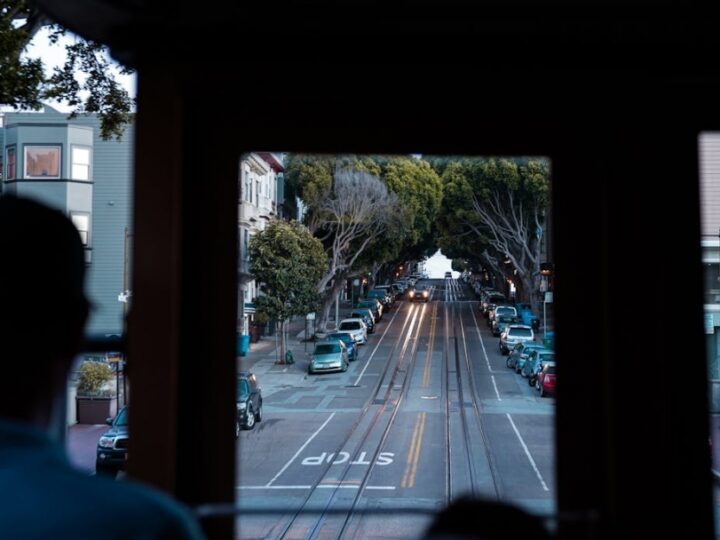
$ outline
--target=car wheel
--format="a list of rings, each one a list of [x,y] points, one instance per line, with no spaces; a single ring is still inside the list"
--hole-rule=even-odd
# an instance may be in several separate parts
[[[534,387],[536,382],[535,378],[531,377],[528,380],[528,384],[530,387]]]
[[[507,356],[509,357],[506,360],[506,367],[511,368],[511,357]]]
[[[247,418],[244,426],[244,429],[248,430],[252,430],[255,426],[255,420],[256,420],[254,412],[251,405],[250,404],[247,413]]]
[[[260,402],[258,406],[258,409],[256,413],[255,414],[255,421],[257,422],[261,422],[262,420],[262,402]]]

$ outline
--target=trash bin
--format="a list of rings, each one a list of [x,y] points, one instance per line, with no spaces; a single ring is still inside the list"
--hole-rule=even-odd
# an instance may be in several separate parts
[[[545,338],[543,339],[543,343],[546,348],[554,348],[554,332],[550,331],[552,332],[547,332]]]
[[[237,353],[241,356],[247,356],[249,349],[250,340],[250,336],[246,335],[238,335],[237,338]]]

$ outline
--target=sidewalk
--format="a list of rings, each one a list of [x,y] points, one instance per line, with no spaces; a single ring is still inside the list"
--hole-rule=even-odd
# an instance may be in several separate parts
[[[294,364],[278,364],[279,354],[279,336],[264,336],[256,343],[251,343],[247,356],[237,356],[238,371],[250,371],[256,375],[261,386],[264,398],[282,390],[304,385],[308,375],[309,356],[314,347],[314,342],[304,342],[305,334],[305,318],[295,317],[288,325],[287,350],[291,351],[295,362]],[[344,318],[352,309],[349,301],[340,303],[339,318]],[[332,317],[328,326],[332,326],[334,322]],[[335,316],[333,310],[330,317]]]

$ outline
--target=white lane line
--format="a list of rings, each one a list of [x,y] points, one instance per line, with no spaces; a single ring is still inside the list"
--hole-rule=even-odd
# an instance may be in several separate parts
[[[490,364],[489,359],[480,330],[478,324],[477,320],[474,314],[473,306],[471,306],[471,314],[473,318],[477,334],[479,338],[483,352],[484,357],[486,361],[487,366],[490,373],[493,373],[493,370]]]
[[[236,489],[241,491],[248,490],[310,490],[314,487],[310,485],[281,485],[265,486],[260,485],[256,486],[237,486]],[[315,486],[318,488],[331,488],[335,489],[339,488],[350,489],[358,489],[359,485],[327,484]],[[396,489],[396,486],[366,486],[364,490],[382,490],[387,491]]]
[[[496,382],[494,375],[491,375],[491,379],[493,384],[494,389],[496,393],[498,401],[502,401],[502,399],[500,396]]]
[[[266,487],[270,487],[287,469],[301,453],[307,446],[326,426],[336,414],[334,411],[329,417],[308,439],[300,448],[295,454],[283,467],[266,485]]]
[[[383,340],[398,314],[400,313],[400,309],[398,309],[393,316],[378,342],[373,350],[364,367],[356,380],[353,384],[357,386],[364,375],[364,374]],[[417,306],[413,305],[410,310],[411,311]]]
[[[263,486],[237,486],[236,489],[239,490],[308,490],[312,489],[312,485],[275,485],[271,486],[265,485]]]
[[[520,434],[510,414],[506,412],[506,415],[522,446],[528,458],[530,463],[538,478],[541,484],[544,491],[550,491],[546,484],[542,476],[537,467],[535,462],[530,453],[528,448]]]

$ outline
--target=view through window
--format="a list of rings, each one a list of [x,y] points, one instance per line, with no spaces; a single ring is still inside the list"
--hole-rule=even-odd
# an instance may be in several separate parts
[[[716,525],[715,530],[720,532],[720,490],[717,486],[720,482],[720,328],[720,242],[720,133],[702,133],[699,138],[699,156],[701,211],[701,248],[704,277],[704,326],[706,341],[709,392],[710,430],[709,444],[712,454],[712,473],[713,477]]]
[[[555,513],[554,432],[555,359],[552,308],[553,276],[550,237],[550,161],[543,158],[475,158],[420,156],[321,156],[254,152],[241,157],[239,185],[240,260],[250,262],[239,283],[237,435],[238,538],[419,538],[437,511],[466,494],[513,504],[534,514],[550,517]],[[251,197],[254,190],[274,197]]]

